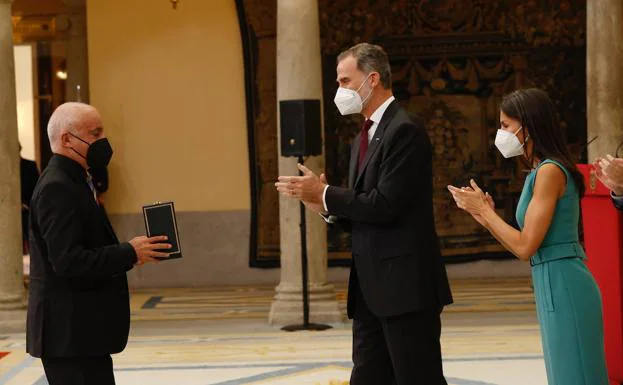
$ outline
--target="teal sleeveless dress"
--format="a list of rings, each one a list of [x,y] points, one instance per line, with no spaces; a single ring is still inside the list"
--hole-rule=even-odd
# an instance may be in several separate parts
[[[576,186],[569,172],[559,163],[553,160],[545,160],[527,176],[515,215],[519,225],[523,229],[526,212],[532,197],[537,171],[543,164],[554,163],[563,170],[567,178],[566,190],[557,203],[552,221],[544,240],[534,256],[530,260],[537,311],[541,332],[543,351],[549,385],[609,385],[605,355],[601,295],[595,280],[583,261],[587,257],[579,241],[578,229],[580,204]]]

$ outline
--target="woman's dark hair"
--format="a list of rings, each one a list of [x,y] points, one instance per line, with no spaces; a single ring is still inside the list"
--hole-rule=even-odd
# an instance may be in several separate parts
[[[517,120],[521,123],[524,138],[528,137],[533,144],[533,152],[528,160],[530,167],[533,167],[535,158],[539,160],[551,159],[559,162],[568,170],[576,185],[580,196],[584,195],[585,189],[584,178],[576,166],[566,144],[565,136],[562,130],[557,112],[553,103],[546,93],[539,89],[531,88],[515,91],[505,96],[502,101],[500,107],[501,111],[510,118]],[[526,145],[523,152],[527,151]]]

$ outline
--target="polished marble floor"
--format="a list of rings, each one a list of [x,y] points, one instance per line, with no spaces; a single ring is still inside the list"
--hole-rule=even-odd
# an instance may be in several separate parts
[[[347,385],[351,366],[350,355],[351,345],[350,322],[335,324],[333,329],[322,332],[285,332],[265,324],[272,293],[269,287],[221,287],[223,288],[146,290],[133,293],[131,302],[133,318],[131,337],[127,349],[114,357],[117,385],[147,384],[162,385],[257,385],[262,384],[285,385]],[[529,282],[524,280],[457,281],[453,286],[457,303],[444,312],[442,339],[445,371],[450,385],[546,385],[545,373],[534,307]],[[0,385],[47,385],[39,360],[24,354],[24,334],[0,336],[0,352],[10,353],[0,359]],[[343,287],[337,287],[338,297],[343,305],[345,296]]]

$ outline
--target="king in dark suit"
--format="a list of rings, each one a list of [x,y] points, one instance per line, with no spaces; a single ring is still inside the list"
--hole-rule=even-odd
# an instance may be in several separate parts
[[[65,103],[52,114],[48,127],[48,134],[54,154],[35,187],[30,208],[30,241],[31,257],[27,327],[27,352],[42,360],[49,385],[111,385],[115,383],[111,355],[122,351],[127,344],[130,322],[129,298],[126,274],[134,265],[155,261],[154,257],[168,255],[154,250],[171,248],[164,243],[165,237],[138,237],[127,243],[120,244],[108,219],[97,203],[92,183],[87,170],[91,167],[105,167],[112,155],[112,149],[104,135],[100,116],[93,106],[77,103]]]
[[[363,43],[349,49],[338,56],[337,79],[340,87],[335,95],[335,103],[342,114],[362,113],[366,119],[360,133],[355,139],[351,152],[348,188],[328,185],[323,174],[319,177],[301,165],[304,176],[298,177],[281,176],[276,186],[285,195],[301,199],[308,208],[322,214],[329,223],[340,221],[352,230],[352,260],[348,296],[348,316],[353,319],[353,356],[354,366],[351,376],[351,385],[417,385],[440,385],[447,384],[443,374],[440,343],[441,322],[440,315],[444,306],[453,302],[446,272],[440,252],[434,222],[432,196],[432,149],[428,135],[421,122],[412,120],[394,98],[391,91],[391,72],[387,56],[380,46]]]

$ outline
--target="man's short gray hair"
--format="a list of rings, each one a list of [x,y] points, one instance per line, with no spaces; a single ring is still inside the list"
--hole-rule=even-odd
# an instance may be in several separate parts
[[[368,43],[360,43],[344,51],[338,56],[337,61],[338,63],[350,56],[353,56],[357,62],[357,68],[366,74],[373,72],[378,72],[380,75],[380,79],[385,89],[391,89],[392,84],[391,73],[391,69],[388,57],[384,49],[380,46]]]
[[[96,111],[95,108],[87,104],[75,102],[69,102],[61,105],[54,111],[48,123],[47,128],[48,137],[53,151],[57,142],[60,139],[61,135],[66,132],[75,132],[77,128],[79,128],[83,117],[83,113]]]

